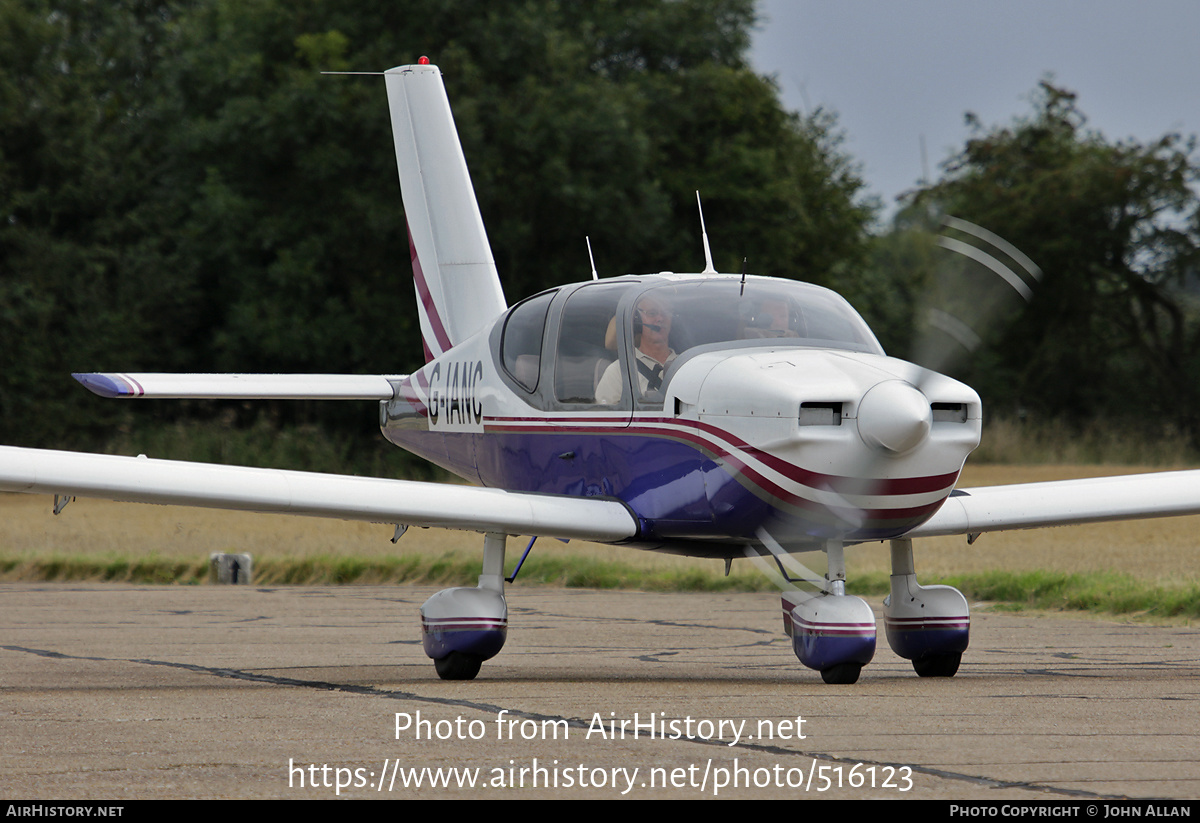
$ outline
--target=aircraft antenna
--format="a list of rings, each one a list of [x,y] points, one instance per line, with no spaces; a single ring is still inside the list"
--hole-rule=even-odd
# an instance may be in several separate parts
[[[748,258],[744,257],[743,260],[743,265],[741,279],[741,284],[739,292],[739,298],[744,294],[744,289],[747,271],[747,262]]]
[[[589,236],[585,236],[591,268],[591,272],[593,280],[598,280],[598,276],[595,265]]]
[[[705,268],[702,274],[715,274],[717,273],[713,265],[710,247],[705,227],[700,196],[697,189],[696,194],[700,218],[705,259]]]

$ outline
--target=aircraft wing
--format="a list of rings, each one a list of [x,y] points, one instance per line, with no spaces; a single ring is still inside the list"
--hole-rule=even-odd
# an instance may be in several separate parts
[[[434,483],[256,468],[0,446],[0,491],[68,495],[125,501],[316,516],[383,523],[439,527],[477,531],[614,542],[633,537],[639,529],[634,516],[623,503],[611,499],[571,497]]]
[[[281,399],[360,400],[390,400],[393,396],[391,381],[402,379],[405,375],[283,374],[188,374],[154,373],[77,373],[72,376],[96,395],[109,398],[220,399]]]
[[[961,489],[955,490],[931,520],[905,534],[906,538],[967,534],[1099,522],[1200,514],[1200,471],[1180,471]]]

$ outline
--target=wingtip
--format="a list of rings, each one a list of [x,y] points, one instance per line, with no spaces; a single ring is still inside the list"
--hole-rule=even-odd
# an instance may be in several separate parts
[[[98,396],[109,398],[129,397],[143,395],[144,391],[138,383],[125,375],[113,373],[73,373],[72,376],[86,388]]]

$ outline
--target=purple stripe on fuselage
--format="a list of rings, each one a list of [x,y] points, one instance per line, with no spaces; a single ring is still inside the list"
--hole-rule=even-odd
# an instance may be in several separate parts
[[[826,474],[808,470],[749,444],[719,427],[705,422],[653,417],[635,417],[631,423],[623,417],[570,418],[551,426],[545,418],[490,418],[486,426],[487,431],[560,432],[564,421],[570,423],[572,430],[585,433],[612,432],[614,424],[631,434],[638,433],[683,439],[694,444],[715,456],[737,459],[740,467],[751,468],[732,454],[732,449],[743,451],[785,477],[812,489],[831,491],[840,494],[895,495],[918,494],[943,491],[957,481],[958,471],[923,477],[867,479]]]
[[[724,469],[748,489],[771,504],[803,516],[813,516],[827,525],[836,525],[836,533],[845,533],[847,521],[856,523],[865,537],[910,528],[931,516],[940,506],[953,487],[958,472],[926,477],[875,480],[843,477],[812,472],[746,445],[743,441],[711,425],[663,418],[640,418],[627,428],[617,431],[612,427],[587,427],[587,419],[577,419],[572,430],[590,434],[644,435],[690,444]],[[878,496],[939,492],[938,500],[915,506],[891,506],[884,508],[857,508],[850,504],[838,507],[818,503],[778,484],[732,450],[731,446],[766,464],[789,480],[814,492],[854,493]],[[549,427],[539,420],[510,419],[488,426],[489,431],[560,433],[563,427]]]
[[[390,440],[459,474],[493,487],[569,495],[615,497],[626,502],[640,519],[639,544],[662,540],[696,540],[730,543],[754,538],[756,530],[768,522],[778,523],[789,537],[802,541],[841,537],[851,541],[885,539],[899,535],[933,515],[950,492],[958,473],[886,481],[894,488],[930,488],[940,492],[936,500],[915,506],[897,499],[897,506],[860,509],[828,506],[807,498],[767,477],[730,448],[741,441],[711,425],[702,435],[698,426],[660,423],[652,427],[639,418],[626,429],[627,416],[554,418],[561,425],[548,425],[545,418],[485,419],[486,435],[391,428],[384,430]],[[813,478],[852,481],[793,467],[783,476],[818,494],[826,489],[805,483]]]

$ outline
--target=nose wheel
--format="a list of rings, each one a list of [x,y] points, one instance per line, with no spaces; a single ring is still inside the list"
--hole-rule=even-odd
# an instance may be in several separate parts
[[[437,674],[443,680],[456,680],[461,681],[474,679],[480,671],[483,660],[481,656],[460,652],[452,652],[446,656],[434,661]]]
[[[875,611],[862,599],[845,593],[845,569],[841,543],[831,540],[825,545],[829,568],[824,591],[785,590],[781,596],[785,632],[791,637],[794,652],[802,664],[821,673],[823,682],[833,685],[851,685],[858,681],[863,667],[873,659],[876,642]],[[891,592],[882,605],[889,644],[897,655],[910,661],[917,676],[924,678],[950,678],[956,675],[969,641],[969,608],[965,597],[955,588],[942,585],[920,586],[913,569],[911,541],[900,539],[891,541],[892,563]]]
[[[961,652],[947,654],[931,655],[924,658],[911,661],[914,669],[919,677],[937,677],[950,678],[956,674],[960,664],[962,656]]]
[[[824,682],[831,685],[851,685],[856,683],[861,673],[862,664],[854,662],[848,662],[835,665],[821,670],[821,675]]]

